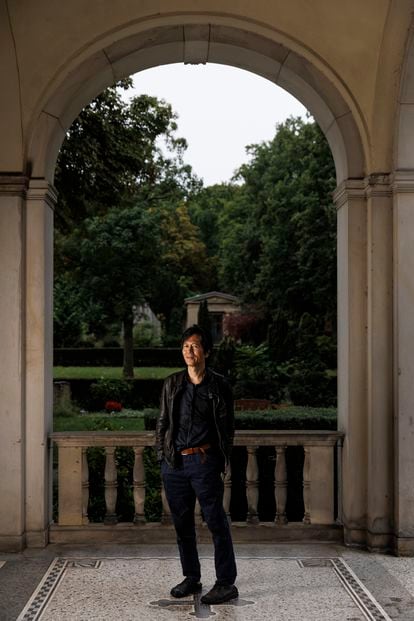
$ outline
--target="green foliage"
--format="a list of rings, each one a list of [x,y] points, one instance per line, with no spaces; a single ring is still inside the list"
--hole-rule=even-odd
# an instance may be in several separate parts
[[[55,279],[53,294],[54,301],[53,318],[54,341],[55,347],[78,346],[81,341],[85,325],[84,320],[84,315],[83,300],[79,290],[75,283],[65,273],[59,277]]]
[[[176,136],[176,116],[168,103],[146,95],[135,97],[128,103],[123,100],[120,89],[128,90],[132,85],[132,79],[126,79],[105,90],[83,110],[71,126],[59,154],[55,179],[55,183],[58,190],[57,227],[61,232],[69,232],[74,224],[78,224],[88,217],[105,213],[109,208],[122,207],[137,197],[137,193],[151,199],[173,192],[181,196],[197,186],[197,181],[192,177],[190,167],[183,165],[182,156],[186,148],[185,140]],[[163,155],[159,142],[160,138],[167,147],[168,155]]]
[[[318,430],[336,430],[337,426],[337,413],[335,408],[290,407],[275,410],[251,411],[236,411],[236,429],[263,429]]]
[[[203,274],[204,245],[198,239],[198,231],[190,221],[183,199],[201,184],[182,161],[187,142],[176,136],[176,117],[168,103],[146,95],[134,98],[128,103],[121,98],[120,88],[128,89],[132,84],[132,80],[124,80],[101,94],[82,111],[69,130],[59,156],[55,180],[59,195],[56,226],[55,260],[57,281],[61,276],[70,279],[81,300],[76,299],[73,304],[83,312],[83,322],[95,341],[104,338],[115,322],[123,323],[125,352],[124,367],[126,377],[132,376],[132,305],[148,301],[157,304],[162,297],[165,302],[158,304],[167,324],[173,307],[182,305],[183,300]],[[62,315],[72,318],[73,311],[69,295],[67,306],[57,317],[63,324]],[[73,325],[74,339],[79,339],[79,327]],[[64,337],[58,334],[61,343]]]
[[[264,343],[256,347],[249,345],[242,345],[237,347],[235,353],[235,377],[234,394],[235,398],[260,398],[269,399],[275,402],[279,402],[282,396],[282,387],[280,383],[277,369],[275,364],[270,360],[268,348]]]
[[[70,418],[77,417],[79,413],[79,409],[72,401],[68,400],[64,400],[54,405],[53,409],[53,413],[54,417],[66,418]]]
[[[264,343],[256,347],[251,345],[241,345],[236,348],[235,361],[236,380],[261,380],[272,379],[277,371],[269,358],[268,348]]]
[[[288,407],[278,409],[250,411],[236,411],[235,416],[236,429],[325,429],[332,430],[336,429],[337,421],[337,413],[336,408],[310,407]],[[146,430],[154,430],[159,414],[159,410],[152,410],[148,409],[145,413],[144,421]]]
[[[100,379],[119,380],[122,378],[122,367],[90,367],[86,366],[78,367],[73,367],[59,366],[54,368],[53,376],[55,380],[88,379],[96,380]],[[172,373],[180,370],[179,367],[141,367],[136,370],[136,379],[163,379]]]
[[[184,315],[184,299],[189,296],[195,291],[204,290],[208,287],[210,278],[211,265],[206,253],[206,248],[200,237],[199,231],[190,219],[187,206],[184,202],[178,204],[164,200],[157,204],[156,210],[160,217],[161,235],[160,244],[158,248],[158,269],[152,271],[152,286],[150,295],[148,300],[152,309],[163,322],[163,343],[168,344],[176,342],[176,338],[181,334]]]
[[[55,410],[54,415],[54,431],[94,431],[98,428],[107,431],[144,431],[144,426],[143,415],[139,412],[126,414],[124,409],[120,414],[106,414],[90,412],[86,413],[80,413],[78,408],[72,416],[66,415],[61,416],[59,410]]]
[[[303,316],[311,317],[314,323],[312,331],[306,327],[308,335],[306,349],[313,349],[313,355],[319,356],[320,337],[331,340],[329,360],[336,345],[334,335],[336,327],[336,213],[330,196],[335,184],[334,164],[326,139],[316,124],[293,118],[278,126],[274,140],[249,147],[250,161],[239,169],[238,178],[241,183],[240,191],[224,204],[219,223],[219,275],[221,288],[240,296],[247,303],[256,303],[269,326],[268,336],[272,359],[279,363],[301,355],[304,326],[300,326]]]
[[[236,346],[233,338],[226,336],[220,343],[218,347],[214,352],[212,361],[211,363],[215,370],[217,371],[233,382],[234,378],[234,373],[236,350]]]
[[[90,391],[92,399],[103,409],[106,401],[110,400],[113,401],[117,401],[123,404],[129,403],[132,386],[130,382],[123,380],[116,380],[100,379],[95,383],[91,384]]]
[[[134,326],[133,333],[133,339],[135,347],[152,347],[161,345],[161,340],[158,331],[156,327],[152,322],[148,321],[142,321]]]
[[[220,284],[218,279],[218,275],[220,248],[221,239],[227,235],[227,228],[222,226],[222,215],[225,210],[229,208],[229,205],[241,191],[240,186],[230,183],[223,183],[200,189],[192,194],[189,199],[188,204],[189,213],[192,221],[198,228],[200,232],[201,239],[205,245],[209,259],[210,279],[204,290],[216,290],[220,289]]]
[[[62,253],[68,263],[72,265],[72,272],[76,279],[79,288],[83,288],[84,294],[97,304],[113,319],[122,320],[126,314],[132,312],[132,305],[144,302],[148,298],[152,280],[152,274],[157,265],[160,230],[158,218],[154,213],[139,206],[122,209],[111,209],[103,216],[90,218],[84,221],[82,228],[77,229],[62,243]]]
[[[310,406],[335,406],[337,401],[337,391],[335,378],[329,375],[325,366],[315,357],[310,360],[299,360],[289,363],[284,370],[289,378],[287,389],[291,400],[295,405]]]

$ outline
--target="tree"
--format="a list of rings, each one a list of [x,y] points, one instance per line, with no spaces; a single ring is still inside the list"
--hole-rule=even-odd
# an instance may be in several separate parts
[[[107,89],[88,105],[84,109],[69,128],[58,158],[55,182],[59,195],[57,209],[56,225],[60,232],[68,232],[85,218],[104,213],[109,209],[135,203],[138,192],[143,200],[159,200],[161,196],[170,196],[173,192],[181,197],[200,185],[191,172],[191,167],[184,165],[182,157],[187,145],[185,139],[174,136],[177,129],[176,116],[167,102],[147,95],[132,98],[129,104],[122,100],[120,89],[126,90],[132,86],[132,79],[126,79]],[[159,145],[160,138],[165,143],[164,153]]]
[[[323,334],[328,325],[335,329],[336,307],[336,213],[330,196],[335,186],[334,164],[326,139],[316,124],[292,118],[277,127],[276,135],[272,141],[248,147],[251,160],[240,168],[237,179],[242,183],[241,191],[225,205],[219,223],[222,233],[219,251],[219,276],[222,287],[241,297],[246,303],[256,303],[271,323],[279,323],[282,316],[290,332],[296,333],[302,316],[306,313],[315,319],[318,335]]]
[[[199,305],[197,321],[198,325],[208,333],[211,333],[211,321],[208,308],[208,302],[206,299],[201,301]]]
[[[199,187],[200,183],[192,174],[189,166],[184,165],[182,156],[187,144],[184,139],[176,137],[176,117],[168,103],[145,95],[133,98],[128,104],[122,100],[119,87],[126,89],[132,85],[131,80],[125,80],[106,90],[82,111],[69,130],[59,156],[56,177],[59,199],[55,240],[55,280],[70,280],[71,270],[83,275],[88,286],[81,287],[81,277],[73,279],[83,292],[83,324],[93,324],[96,329],[101,330],[115,320],[122,320],[124,328],[125,353],[131,358],[129,343],[130,338],[131,304],[137,304],[144,297],[155,302],[163,300],[157,307],[168,318],[177,304],[181,304],[190,287],[197,286],[201,269],[204,248],[197,236],[197,229],[191,224],[183,201],[188,194]],[[155,226],[154,234],[157,239],[157,268],[163,261],[164,273],[150,265],[149,256],[144,260],[141,247],[137,252],[128,236],[136,223],[138,205]],[[100,296],[113,293],[108,297],[114,301],[119,290],[120,266],[123,260],[123,274],[143,264],[148,270],[145,274],[131,273],[126,278],[131,288],[132,300],[123,288],[122,294],[122,312]],[[143,279],[150,274],[152,287],[142,286]],[[126,247],[116,247],[117,240],[126,240]],[[115,248],[118,256],[110,258],[111,248]],[[124,211],[131,208],[131,223]],[[98,276],[94,277],[90,266],[96,268]],[[115,236],[111,237],[111,226],[116,227]],[[108,248],[101,242],[101,238],[108,240]],[[91,266],[86,265],[87,255],[91,260]],[[126,364],[131,375],[131,360]],[[165,149],[160,148],[160,140],[164,142]],[[95,262],[96,256],[102,260],[101,264]],[[159,294],[154,290],[157,283]],[[68,317],[72,311],[67,307]]]
[[[154,211],[135,206],[124,209],[114,208],[102,216],[96,216],[85,220],[82,227],[77,229],[65,239],[62,250],[66,263],[72,267],[72,274],[84,298],[96,304],[108,319],[122,321],[124,342],[124,357],[123,372],[125,378],[133,378],[133,310],[135,305],[141,304],[149,299],[153,280],[158,271],[158,264],[161,232],[159,218]]]
[[[161,226],[161,239],[159,251],[159,271],[151,293],[150,302],[151,307],[162,319],[164,333],[173,336],[177,333],[181,333],[185,297],[204,290],[210,286],[212,269],[211,262],[207,254],[205,245],[201,240],[198,228],[191,222],[186,204],[182,202],[177,205],[174,201],[169,202],[165,201],[157,205],[156,209],[159,214]],[[178,320],[176,326],[172,325],[174,318]]]

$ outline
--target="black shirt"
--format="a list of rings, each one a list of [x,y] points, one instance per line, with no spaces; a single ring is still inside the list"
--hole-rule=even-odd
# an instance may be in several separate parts
[[[207,376],[203,380],[200,384],[194,384],[189,380],[187,376],[184,382],[183,389],[178,408],[178,415],[177,419],[178,423],[175,444],[177,451],[180,451],[186,448],[201,446],[207,444],[214,446],[218,445],[217,434],[213,417],[212,397],[209,390]]]

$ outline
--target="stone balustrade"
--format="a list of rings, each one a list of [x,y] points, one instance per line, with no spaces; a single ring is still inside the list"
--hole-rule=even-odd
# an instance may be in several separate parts
[[[65,541],[65,537],[55,533],[90,531],[112,532],[111,541],[122,540],[122,527],[129,530],[131,540],[131,527],[154,532],[154,528],[161,530],[171,524],[171,517],[164,491],[161,486],[162,517],[160,522],[148,524],[145,518],[146,474],[144,464],[144,448],[155,446],[154,432],[98,432],[58,432],[50,435],[51,449],[55,446],[58,452],[58,513],[57,523],[51,526],[52,540]],[[302,488],[304,513],[301,524],[295,523],[296,532],[305,532],[307,527],[322,537],[333,529],[337,539],[341,520],[341,451],[343,436],[340,432],[324,431],[276,431],[248,430],[235,432],[235,447],[243,447],[246,453],[245,492],[247,511],[245,522],[233,522],[233,531],[243,525],[246,541],[246,531],[251,532],[261,526],[271,526],[278,539],[283,539],[282,532],[289,532],[288,539],[292,539],[292,523],[288,523],[286,509],[289,487],[286,454],[288,447],[303,447],[303,465]],[[89,491],[89,473],[87,448],[100,447],[105,451],[104,492],[106,510],[103,524],[90,524],[88,517]],[[116,513],[118,477],[115,450],[122,447],[133,449],[132,492],[134,507],[133,523],[119,524]],[[271,523],[259,521],[260,485],[258,455],[261,446],[269,448],[274,464],[274,495],[275,513]],[[224,508],[230,520],[230,505],[232,498],[232,474],[230,466],[224,475]],[[199,528],[203,526],[200,506],[196,503],[196,522]],[[267,530],[266,540],[273,539]]]

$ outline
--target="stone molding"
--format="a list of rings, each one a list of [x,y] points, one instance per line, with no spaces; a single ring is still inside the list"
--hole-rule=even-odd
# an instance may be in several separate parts
[[[365,178],[365,190],[367,198],[377,198],[375,197],[383,198],[392,196],[392,188],[391,184],[392,180],[392,176],[388,173],[374,173]]]
[[[372,198],[378,197],[383,198],[392,196],[393,188],[392,182],[394,178],[388,173],[373,173],[364,178],[356,179],[348,179],[341,183],[336,189],[333,194],[333,199],[338,211],[349,200],[354,200]],[[414,187],[414,175],[413,177],[413,189]]]
[[[27,201],[34,200],[43,200],[53,210],[56,204],[58,195],[55,187],[43,178],[29,178],[23,175],[17,174],[0,174],[0,196],[15,196],[26,199]]]
[[[392,189],[394,194],[403,193],[414,193],[414,170],[399,170],[394,173],[392,177]]]
[[[26,201],[44,201],[53,211],[56,205],[58,195],[54,186],[47,181],[46,179],[42,178],[34,178],[30,179],[26,193]]]
[[[29,181],[27,177],[23,175],[17,174],[8,173],[4,174],[0,174],[0,196],[15,196],[23,198],[25,197]]]
[[[358,179],[348,179],[344,181],[337,187],[333,193],[333,200],[338,210],[346,204],[348,200],[362,199],[366,199],[365,188],[366,184],[364,178]]]

